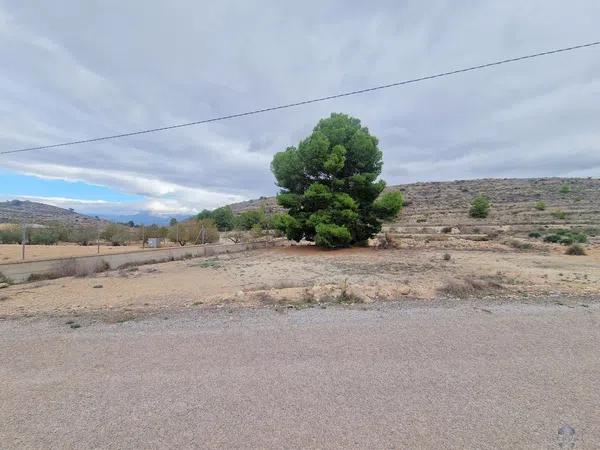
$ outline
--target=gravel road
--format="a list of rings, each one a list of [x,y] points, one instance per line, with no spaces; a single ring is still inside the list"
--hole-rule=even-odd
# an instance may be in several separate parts
[[[175,313],[122,323],[107,324],[79,318],[80,328],[72,329],[65,318],[38,318],[0,321],[0,448],[401,448],[558,448],[557,430],[566,423],[576,429],[576,448],[600,448],[600,301],[572,300],[563,302],[519,303],[487,302],[373,304],[366,309],[336,307],[278,312],[270,309],[203,310]]]

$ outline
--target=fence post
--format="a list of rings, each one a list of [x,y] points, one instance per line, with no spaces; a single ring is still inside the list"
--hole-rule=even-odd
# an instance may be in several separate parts
[[[22,229],[22,260],[25,260],[25,250],[26,232],[26,228],[27,228],[26,224],[23,224]]]

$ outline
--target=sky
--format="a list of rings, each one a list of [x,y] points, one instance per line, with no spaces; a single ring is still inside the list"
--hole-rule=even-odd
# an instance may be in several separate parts
[[[316,1],[290,2],[111,0],[78,2],[57,0],[51,2],[0,0],[0,150],[51,144],[199,120],[384,84],[527,54],[599,40],[600,1],[595,0],[514,0]],[[0,200],[18,198],[40,201],[86,213],[133,214],[141,210],[159,214],[185,214],[278,192],[269,165],[273,155],[307,136],[319,119],[337,111],[358,117],[379,140],[384,156],[383,178],[390,184],[493,177],[598,176],[600,172],[600,46],[586,49],[287,110],[145,135],[41,151],[0,155]]]

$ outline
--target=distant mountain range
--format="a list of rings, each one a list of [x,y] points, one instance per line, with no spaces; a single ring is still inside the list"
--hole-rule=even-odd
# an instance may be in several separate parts
[[[148,211],[144,211],[131,215],[115,215],[99,213],[80,214],[72,209],[66,209],[42,203],[29,201],[15,200],[0,202],[0,223],[16,223],[39,224],[46,224],[50,222],[61,222],[70,225],[87,225],[105,224],[109,222],[127,223],[132,220],[137,226],[141,224],[146,225],[156,224],[161,225],[168,225],[169,221],[173,217],[180,221],[190,218],[189,215],[158,215]]]

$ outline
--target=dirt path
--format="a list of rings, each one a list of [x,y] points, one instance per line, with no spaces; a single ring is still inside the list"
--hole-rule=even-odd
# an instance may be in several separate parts
[[[96,322],[72,330],[62,319],[0,321],[0,374],[3,386],[0,392],[0,442],[7,448],[340,448],[557,448],[557,429],[566,422],[576,429],[577,449],[597,448],[600,437],[600,392],[596,387],[600,364],[600,303],[567,300],[563,306],[553,304],[493,303],[481,301],[446,304],[393,303],[353,309],[345,307],[278,312],[271,310],[190,311],[176,315],[110,325]]]

